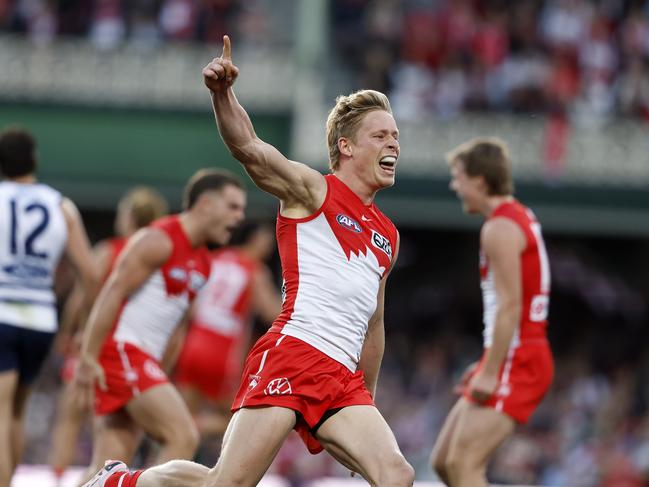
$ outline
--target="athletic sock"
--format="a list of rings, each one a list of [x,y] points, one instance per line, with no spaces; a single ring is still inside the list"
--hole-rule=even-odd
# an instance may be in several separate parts
[[[103,487],[136,487],[137,480],[144,471],[145,470],[137,470],[139,471],[125,472],[116,472],[111,475],[106,481]]]

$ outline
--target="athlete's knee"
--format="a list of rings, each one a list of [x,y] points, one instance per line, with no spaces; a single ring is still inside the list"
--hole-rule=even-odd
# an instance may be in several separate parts
[[[379,478],[376,484],[381,487],[408,487],[414,484],[415,472],[413,468],[399,452],[390,458],[389,460],[382,462],[382,470],[379,475]]]
[[[176,447],[188,452],[188,456],[190,456],[197,450],[200,440],[200,434],[194,422],[189,422],[185,423],[179,424],[167,429],[163,432],[163,436],[162,440],[164,444],[172,444]]]
[[[472,474],[485,470],[484,462],[479,460],[472,455],[470,449],[464,449],[461,454],[456,448],[454,453],[449,454],[443,463],[443,470],[446,476],[458,479],[465,475]]]

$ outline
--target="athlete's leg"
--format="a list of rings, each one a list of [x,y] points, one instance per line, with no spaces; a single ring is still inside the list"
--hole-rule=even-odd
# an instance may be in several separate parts
[[[258,408],[243,408],[234,414],[225,434],[222,452],[217,465],[210,470],[195,463],[177,460],[146,470],[137,481],[137,487],[175,487],[179,485],[186,487],[249,487],[256,486],[270,465],[286,437],[295,425],[296,419],[295,411],[280,407],[260,407]]]
[[[14,470],[20,462],[23,455],[25,442],[24,425],[24,419],[26,410],[27,402],[33,388],[31,385],[23,385],[19,384],[14,395],[13,412],[11,430],[12,452],[12,464]]]
[[[13,471],[12,425],[14,399],[18,383],[18,374],[16,370],[5,370],[0,373],[0,487],[9,487]]]
[[[488,461],[499,445],[514,431],[515,423],[513,419],[491,408],[479,406],[468,402],[463,397],[459,402],[459,409],[457,421],[453,431],[446,458],[446,470],[450,487],[487,487],[486,470]]]
[[[148,434],[153,438],[161,442],[162,446],[156,463],[161,463],[174,459],[187,459],[192,458],[197,448],[200,439],[198,431],[190,413],[180,395],[173,385],[169,383],[164,383],[151,388],[133,399],[127,404],[126,409],[135,422]]]
[[[372,485],[383,487],[394,486],[404,487],[411,486],[414,481],[414,471],[400,452],[394,435],[376,407],[363,405],[345,407],[325,421],[316,433],[316,437],[329,452],[346,466],[353,469],[359,473]]]
[[[57,413],[52,435],[52,447],[49,462],[54,471],[62,474],[68,466],[73,462],[75,453],[77,440],[82,426],[88,416],[88,410],[78,407],[78,402],[73,392],[73,385],[70,383],[65,385],[60,395]]]
[[[441,430],[438,436],[432,451],[430,461],[433,469],[444,483],[448,485],[450,483],[446,469],[449,447],[457,422],[461,408],[461,402],[458,400],[451,410],[446,418]]]
[[[126,412],[122,410],[115,413],[94,417],[93,424],[93,453],[91,463],[79,482],[82,484],[93,476],[99,470],[103,468],[105,460],[120,460],[128,463],[133,456],[142,438],[142,431],[135,423]]]

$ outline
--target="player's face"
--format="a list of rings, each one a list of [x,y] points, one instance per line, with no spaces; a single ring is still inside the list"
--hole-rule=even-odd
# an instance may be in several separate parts
[[[209,242],[216,244],[223,245],[228,243],[233,233],[243,220],[245,216],[246,200],[246,193],[241,189],[232,185],[228,185],[218,192],[208,192],[209,202],[209,222],[207,226]]]
[[[462,203],[463,209],[468,214],[479,213],[482,206],[482,201],[485,195],[484,188],[484,183],[482,177],[472,177],[467,174],[461,162],[453,162],[450,167],[451,175],[451,180],[449,186],[452,191],[454,191]]]
[[[398,138],[399,134],[395,120],[391,114],[383,110],[374,110],[364,116],[355,135],[353,144],[353,156],[357,163],[357,174],[372,187],[379,189],[392,186],[395,182],[396,166],[400,151]]]

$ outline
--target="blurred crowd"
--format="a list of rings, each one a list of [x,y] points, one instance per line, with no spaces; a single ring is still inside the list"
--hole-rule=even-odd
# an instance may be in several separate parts
[[[330,0],[330,30],[335,60],[351,74],[353,87],[369,87],[389,92],[398,117],[415,119],[432,113],[441,118],[451,118],[467,110],[492,110],[522,112],[547,112],[559,117],[568,115],[585,123],[600,123],[616,113],[649,120],[649,2],[645,0],[454,0]],[[286,42],[293,38],[295,6],[291,1],[245,0],[0,0],[0,31],[22,32],[36,42],[48,42],[58,36],[82,36],[100,49],[113,49],[128,43],[151,48],[163,42],[219,42],[225,32],[251,45]],[[565,128],[559,125],[551,129],[560,132]]]
[[[567,111],[583,120],[591,121],[618,113],[630,116],[649,118],[649,2],[638,0],[470,0],[334,0],[333,36],[343,59],[353,68],[357,67],[358,84],[387,90],[401,117],[415,118],[424,113],[434,112],[438,117],[452,117],[468,109],[563,113]]]

